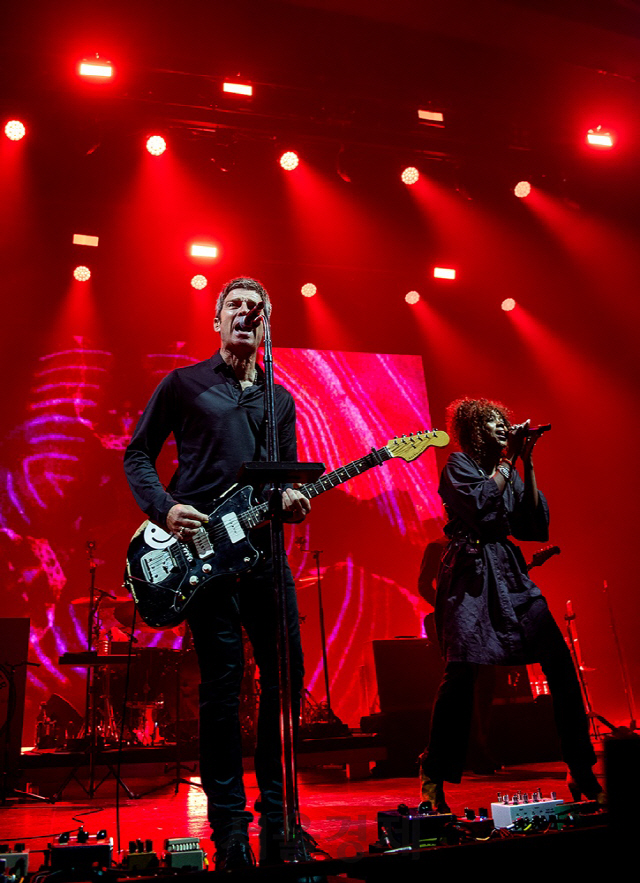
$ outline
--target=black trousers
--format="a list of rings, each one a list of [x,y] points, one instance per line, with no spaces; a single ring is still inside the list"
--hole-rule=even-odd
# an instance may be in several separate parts
[[[547,680],[553,701],[554,717],[560,740],[563,758],[572,772],[586,771],[594,765],[596,758],[590,738],[588,721],[585,711],[580,687],[571,656],[563,637],[543,599],[538,599],[522,617],[521,624],[528,661],[540,663]],[[469,662],[449,661],[446,666],[433,709],[429,744],[422,761],[423,771],[434,781],[461,782],[472,719],[476,679],[482,665]]]
[[[197,594],[188,617],[200,668],[200,768],[202,783],[208,802],[208,816],[216,843],[221,844],[234,832],[245,832],[253,816],[246,809],[246,796],[243,781],[242,746],[239,712],[239,698],[244,666],[241,626],[246,629],[260,674],[260,697],[255,768],[260,793],[259,810],[270,824],[281,824],[283,816],[277,637],[277,612],[271,562],[267,561],[249,575],[217,581]],[[297,733],[304,673],[297,604],[293,580],[287,564],[286,605],[290,649],[293,722]]]

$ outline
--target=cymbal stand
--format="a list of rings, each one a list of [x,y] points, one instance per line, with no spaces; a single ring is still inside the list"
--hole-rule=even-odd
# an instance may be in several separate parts
[[[566,603],[566,610],[565,619],[567,626],[568,645],[580,684],[587,713],[593,735],[596,740],[600,738],[601,734],[597,725],[597,717],[594,713],[588,688],[585,675],[585,669],[580,650],[577,631],[575,623],[576,617],[572,603],[569,599]]]
[[[629,730],[633,731],[637,730],[634,697],[626,661],[618,635],[608,584],[604,579],[603,584],[604,591],[607,601],[610,623],[610,628],[613,636],[617,651],[623,685],[628,707],[630,719]]]
[[[321,643],[326,700],[326,717],[328,722],[337,720],[331,707],[329,670],[328,661],[326,635],[322,589],[322,583],[320,563],[320,556],[323,550],[312,550],[303,548],[304,541],[301,537],[300,541],[296,541],[301,551],[310,552],[316,564],[318,608]]]
[[[186,651],[181,649],[177,653],[176,676],[176,717],[175,736],[176,742],[175,763],[165,769],[165,774],[172,769],[175,771],[174,777],[168,782],[156,786],[140,795],[142,797],[147,796],[170,785],[174,785],[174,794],[178,794],[180,785],[184,784],[190,787],[195,787],[203,789],[203,785],[181,775],[184,768],[187,772],[195,772],[195,767],[190,767],[182,763],[181,758],[182,753],[181,726],[181,710],[180,706],[181,688],[181,677],[182,661]]]
[[[95,668],[104,666],[107,662],[100,662],[98,657],[95,663],[87,663],[87,670],[85,700],[85,718],[81,733],[88,741],[89,782],[87,788],[76,773],[86,764],[80,760],[71,770],[53,797],[54,802],[58,800],[69,783],[74,779],[91,799],[98,789],[111,774],[127,793],[130,798],[136,797],[109,763],[108,772],[96,786],[96,762],[98,751],[97,701],[98,683]],[[115,597],[108,592],[96,588],[95,581],[97,563],[93,553],[96,546],[95,541],[89,540],[86,545],[89,562],[90,583],[89,592],[89,608],[87,624],[87,653],[93,653],[94,645],[98,643],[100,622],[98,617],[100,605],[105,597]],[[113,723],[113,713],[111,707],[110,697],[106,695],[103,728]],[[107,674],[107,689],[110,679]]]

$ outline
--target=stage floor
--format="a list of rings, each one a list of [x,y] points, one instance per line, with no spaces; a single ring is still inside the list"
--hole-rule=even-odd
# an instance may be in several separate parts
[[[304,825],[330,857],[345,859],[366,851],[377,838],[377,811],[395,810],[400,802],[414,807],[418,802],[417,778],[400,778],[349,780],[342,768],[319,768],[300,772],[300,800]],[[59,803],[23,803],[0,808],[0,842],[26,842],[32,854],[42,849],[61,832],[77,830],[81,823],[91,835],[104,828],[114,840],[114,857],[118,842],[114,779],[108,779],[90,800],[75,783],[66,791]],[[165,838],[192,836],[201,838],[201,846],[211,858],[213,852],[206,815],[206,801],[200,788],[181,784],[177,794],[173,785],[165,785],[152,794],[131,800],[121,791],[119,843],[125,851],[131,839],[151,839],[157,852],[162,850]],[[565,782],[566,769],[562,763],[553,762],[505,768],[490,776],[467,774],[460,785],[449,785],[447,799],[454,813],[462,814],[465,808],[488,807],[499,792],[532,791],[540,787],[545,798],[554,790],[558,797],[570,801]],[[127,779],[127,785],[137,794],[143,794],[163,779]],[[252,806],[258,795],[253,771],[246,774],[248,805]],[[256,853],[258,828],[255,820],[249,828]],[[31,871],[38,870],[42,856],[37,854],[31,861]]]

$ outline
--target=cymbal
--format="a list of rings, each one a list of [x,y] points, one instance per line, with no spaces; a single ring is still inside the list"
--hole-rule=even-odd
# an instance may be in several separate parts
[[[125,603],[118,604],[114,610],[114,618],[123,626],[130,631],[133,625],[135,630],[155,632],[157,630],[146,624],[139,615],[137,615],[134,602],[130,599],[125,599]]]
[[[95,605],[99,600],[101,608],[110,607],[114,607],[118,605],[129,601],[129,597],[112,597],[108,595],[103,595],[100,597],[97,593],[93,600]],[[91,596],[82,596],[71,601],[72,606],[84,606],[89,607],[91,603]]]
[[[295,580],[295,585],[298,587],[304,587],[317,584],[318,579],[317,575],[313,575],[299,578]]]
[[[123,602],[117,605],[113,611],[113,617],[121,626],[130,631],[135,623],[134,631],[139,631],[155,633],[157,629],[149,625],[136,613],[134,621],[135,605],[132,599],[119,599]],[[181,623],[172,629],[165,629],[165,631],[172,632],[177,635],[183,635],[186,627]]]

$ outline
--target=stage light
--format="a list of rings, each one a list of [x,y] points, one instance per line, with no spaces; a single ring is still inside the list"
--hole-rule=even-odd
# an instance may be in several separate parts
[[[530,182],[523,180],[518,182],[515,186],[513,191],[516,197],[521,198],[526,198],[531,192],[532,188]]]
[[[80,234],[73,234],[73,244],[81,245],[86,246],[98,247],[99,241],[99,237],[90,235]]]
[[[84,282],[88,281],[91,277],[91,272],[89,268],[85,266],[77,266],[73,272],[73,276],[77,281]]]
[[[420,122],[423,123],[433,125],[444,124],[444,117],[443,113],[424,109],[418,109],[418,117]]]
[[[516,307],[516,303],[515,299],[511,298],[507,298],[502,301],[501,307],[503,311],[512,311]]]
[[[420,295],[417,291],[413,290],[408,292],[405,296],[405,300],[409,305],[414,305],[420,301]]]
[[[415,184],[419,179],[420,175],[418,169],[414,167],[406,167],[401,174],[401,178],[404,183],[409,186]]]
[[[317,288],[315,284],[311,283],[305,283],[301,288],[301,294],[305,297],[309,298],[314,296],[317,292]]]
[[[207,286],[208,282],[207,278],[203,275],[199,274],[193,276],[191,280],[191,285],[194,289],[198,290],[202,290]]]
[[[291,171],[295,169],[299,164],[299,158],[297,154],[293,151],[287,151],[281,155],[279,162],[282,168],[287,171]]]
[[[244,84],[232,82],[223,82],[223,92],[248,96],[252,96],[252,86],[248,84]]]
[[[456,270],[452,268],[434,267],[433,272],[434,279],[435,278],[454,280],[456,277]]]
[[[17,120],[9,120],[4,127],[4,133],[9,140],[18,141],[24,137],[26,133],[26,129],[23,123]]]
[[[587,142],[590,146],[608,149],[613,147],[613,136],[609,131],[605,130],[604,131],[600,125],[593,129],[589,129],[587,135]]]
[[[105,80],[113,77],[113,67],[111,63],[102,61],[101,62],[97,56],[95,60],[90,60],[86,59],[80,62],[78,70],[81,76],[99,80]]]
[[[149,153],[154,156],[160,156],[167,150],[167,144],[164,138],[158,135],[153,135],[148,138],[146,142],[146,148]]]
[[[199,243],[194,243],[191,247],[190,252],[192,257],[202,257],[211,259],[215,259],[218,255],[218,248],[214,245]]]

